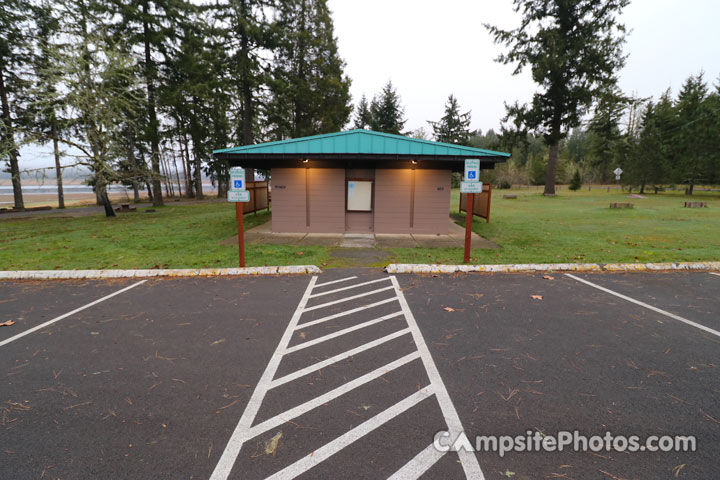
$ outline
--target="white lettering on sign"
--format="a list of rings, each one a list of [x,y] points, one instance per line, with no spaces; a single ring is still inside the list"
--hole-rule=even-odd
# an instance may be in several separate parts
[[[250,202],[250,192],[246,190],[239,191],[231,190],[228,193],[228,202]]]
[[[231,167],[229,171],[230,175],[230,191],[246,191],[245,178],[245,169],[240,167]]]
[[[482,182],[466,181],[462,181],[460,185],[460,189],[461,193],[482,193],[482,186],[483,186]]]
[[[466,159],[465,162],[465,176],[464,178],[466,182],[479,182],[480,166],[480,161],[476,159]]]

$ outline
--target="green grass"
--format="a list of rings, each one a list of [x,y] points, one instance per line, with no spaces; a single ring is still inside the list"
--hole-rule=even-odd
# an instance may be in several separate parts
[[[227,203],[204,203],[185,205],[180,204],[157,208],[155,213],[144,213],[144,208],[133,214],[120,214],[114,219],[99,215],[61,218],[61,214],[0,220],[0,270],[56,269],[83,269],[190,268],[236,267],[238,263],[237,245],[224,246],[217,243],[236,234],[237,230],[234,207]],[[246,262],[248,266],[310,264],[321,264],[326,261],[327,249],[323,247],[300,247],[281,245],[246,245]],[[245,215],[245,230],[270,220],[269,212]]]
[[[720,196],[716,193],[700,192],[689,198],[681,192],[668,192],[657,195],[649,194],[646,199],[628,199],[627,194],[596,188],[591,191],[571,192],[563,188],[557,197],[543,197],[538,190],[494,190],[490,224],[483,219],[475,218],[472,227],[474,232],[498,244],[502,248],[495,250],[472,249],[472,263],[490,264],[507,263],[581,263],[699,261],[720,261]],[[397,249],[391,249],[396,263],[462,263],[462,249]],[[685,209],[685,200],[707,201],[709,208],[699,209]],[[610,202],[629,202],[635,204],[635,209],[609,209]],[[457,212],[459,191],[453,190],[451,212]],[[455,222],[465,226],[465,215],[453,214]],[[503,195],[510,193],[518,195],[516,200],[502,199]]]
[[[538,190],[495,190],[490,224],[479,218],[473,221],[473,231],[502,246],[495,250],[473,249],[472,263],[507,263],[716,261],[720,259],[720,195],[700,192],[693,197],[693,201],[708,201],[709,209],[684,209],[683,204],[688,198],[680,192],[669,192],[658,195],[649,194],[646,199],[628,199],[626,195],[595,188],[591,191],[571,192],[563,189],[556,198],[543,197]],[[102,215],[63,218],[61,214],[0,220],[0,270],[21,269],[187,268],[232,267],[237,266],[237,246],[217,243],[236,234],[236,224],[233,206],[223,202],[194,204],[171,204],[152,213],[121,214],[108,220]],[[327,267],[345,266],[347,260],[330,257],[330,248],[318,246],[246,245],[247,266],[309,264]],[[462,248],[390,248],[388,263],[462,263]],[[268,221],[271,215],[264,213],[245,217],[246,230]],[[636,208],[629,210],[610,210],[610,202],[633,202]],[[451,212],[457,212],[458,192],[453,190]],[[504,200],[502,194],[518,194],[517,200]],[[464,226],[464,216],[453,213],[455,220]]]

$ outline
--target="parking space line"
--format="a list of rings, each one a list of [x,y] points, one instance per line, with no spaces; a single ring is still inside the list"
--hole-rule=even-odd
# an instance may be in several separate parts
[[[323,308],[340,303],[367,296],[393,289],[394,288],[390,286],[371,291],[337,300],[314,306],[303,309],[306,312]]]
[[[421,333],[415,319],[403,294],[396,277],[392,275],[391,279],[401,306],[405,316],[429,378],[436,391],[436,395],[448,427],[451,438],[456,438],[460,435],[464,435],[463,428],[457,412]],[[460,448],[458,454],[467,478],[481,480],[485,478],[474,453]]]
[[[350,381],[328,392],[303,403],[250,428],[247,438],[251,438],[264,433],[282,424],[331,401],[353,390],[385,375],[390,372],[420,358],[419,352],[413,352]]]
[[[285,350],[285,354],[290,353],[315,345],[326,341],[367,327],[399,316],[403,315],[403,312],[397,312],[390,314],[343,329],[324,336],[289,347]]]
[[[301,316],[314,286],[317,281],[317,277],[313,275],[274,353],[254,390],[248,403],[221,456],[209,480],[226,480],[230,473],[243,444],[248,437],[248,431],[254,420],[276,372],[283,355],[284,350],[291,340],[293,331]]]
[[[345,359],[348,358],[402,336],[410,332],[409,327],[385,336],[355,348],[314,364],[272,381],[269,388],[274,388],[293,380],[309,374]]]
[[[386,304],[392,302],[397,301],[397,297],[386,299],[373,303],[342,312],[311,321],[307,322],[297,325],[296,329],[309,327],[314,325],[328,321],[362,311],[378,306]]]
[[[284,469],[269,477],[268,480],[281,480],[292,479],[305,472],[369,433],[431,396],[433,392],[429,391],[429,386],[424,389],[420,390],[357,426],[313,452],[313,455],[307,455]]]
[[[31,328],[14,336],[0,342],[0,347],[4,346],[29,334],[47,327],[57,322],[102,302],[127,291],[146,282],[148,280],[142,280],[122,289],[85,305],[74,310]]]
[[[447,450],[438,450],[433,443],[427,447],[401,468],[388,478],[388,480],[402,480],[415,479],[419,478],[432,466],[444,456]]]
[[[684,323],[714,335],[720,337],[720,332],[690,320],[684,318],[680,316],[666,311],[622,294],[606,288],[570,274],[564,274],[567,276],[587,285],[643,307]]]
[[[327,291],[311,295],[310,298],[314,298],[331,294],[352,289],[359,287],[381,282],[387,281],[389,278],[383,278],[374,280],[361,283],[349,286]]]
[[[347,281],[352,280],[357,278],[357,276],[353,276],[345,278],[331,281],[330,281],[320,284],[316,284],[315,287],[318,288],[320,287],[338,283]]]

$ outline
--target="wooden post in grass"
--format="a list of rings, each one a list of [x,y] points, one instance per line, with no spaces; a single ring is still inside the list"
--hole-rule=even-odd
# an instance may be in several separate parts
[[[239,259],[239,267],[244,269],[245,265],[245,257],[244,234],[244,204],[239,202],[235,202],[236,210],[236,214],[238,229],[238,237]]]
[[[465,234],[464,257],[464,263],[468,263],[470,260],[472,224],[473,219],[474,193],[467,193],[466,196],[466,221]]]

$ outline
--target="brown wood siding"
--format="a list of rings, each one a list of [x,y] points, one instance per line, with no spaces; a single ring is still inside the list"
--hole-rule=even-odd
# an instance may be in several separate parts
[[[435,234],[448,234],[450,198],[451,170],[430,170],[416,169],[415,188],[414,223],[412,233]]]
[[[309,173],[310,223],[308,232],[319,233],[337,233],[345,231],[345,169],[310,168]]]
[[[375,173],[375,233],[411,233],[410,224],[410,201],[411,169],[378,169]]]
[[[304,168],[273,168],[271,172],[272,206],[272,232],[307,232],[306,221],[306,173]]]

